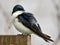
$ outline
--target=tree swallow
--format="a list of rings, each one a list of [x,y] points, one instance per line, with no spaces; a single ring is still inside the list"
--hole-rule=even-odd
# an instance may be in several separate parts
[[[37,21],[33,15],[32,13],[26,12],[24,8],[22,7],[24,6],[19,5],[15,5],[12,12],[13,22],[13,24],[17,30],[23,34],[29,34],[29,35],[33,33],[44,39],[46,42],[52,41],[53,43],[53,40],[49,38],[51,38],[51,37],[47,35],[42,32],[40,27]]]

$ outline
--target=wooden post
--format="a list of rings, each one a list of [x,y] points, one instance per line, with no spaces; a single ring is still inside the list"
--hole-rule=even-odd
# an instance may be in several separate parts
[[[0,45],[31,45],[31,36],[29,35],[0,35]]]

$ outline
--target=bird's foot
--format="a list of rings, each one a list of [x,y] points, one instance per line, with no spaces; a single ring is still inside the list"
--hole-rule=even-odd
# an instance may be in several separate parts
[[[21,35],[30,36],[30,34],[23,33],[25,34],[21,33],[23,34],[18,34],[16,35]]]
[[[28,34],[24,33],[26,34],[21,34],[24,35],[30,35]]]
[[[22,34],[18,34],[16,35],[20,35]]]

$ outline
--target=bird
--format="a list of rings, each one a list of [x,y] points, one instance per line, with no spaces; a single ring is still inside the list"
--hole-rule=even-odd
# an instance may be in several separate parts
[[[41,28],[39,24],[33,14],[29,12],[26,12],[26,11],[22,5],[18,4],[14,6],[12,11],[12,15],[13,21],[12,22],[14,26],[17,30],[23,34],[28,34],[28,35],[32,34],[36,34],[37,35],[47,42],[52,41],[50,42],[54,42],[49,35],[46,34],[42,32]]]

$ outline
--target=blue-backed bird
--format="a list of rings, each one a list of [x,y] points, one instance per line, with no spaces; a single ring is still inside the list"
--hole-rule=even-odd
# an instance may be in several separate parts
[[[43,33],[41,30],[40,26],[37,21],[35,17],[34,17],[32,13],[26,12],[22,5],[15,5],[12,12],[13,24],[17,30],[23,34],[30,34],[28,35],[32,34],[32,33],[37,35],[42,38],[47,42],[52,41],[53,43],[53,41],[49,35],[48,37],[48,35]]]

